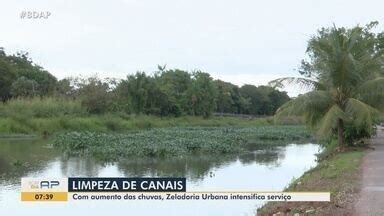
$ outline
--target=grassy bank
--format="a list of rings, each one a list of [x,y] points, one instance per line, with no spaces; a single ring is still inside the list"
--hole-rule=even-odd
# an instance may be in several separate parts
[[[178,156],[193,153],[208,153],[213,154],[234,153],[244,151],[251,146],[266,144],[281,144],[290,141],[309,140],[311,136],[309,131],[302,126],[261,126],[257,127],[218,127],[168,128],[145,130],[141,130],[134,132],[121,134],[115,133],[94,133],[86,132],[82,133],[76,132],[71,132],[58,135],[54,141],[54,145],[69,154],[85,154],[95,156],[103,159],[110,160],[132,156]]]
[[[297,215],[297,213],[300,215],[351,215],[352,210],[351,206],[357,197],[358,187],[358,181],[360,177],[359,171],[364,153],[362,149],[350,151],[336,154],[326,160],[321,161],[316,167],[306,172],[298,179],[293,182],[285,191],[331,191],[331,202],[270,202],[258,210],[258,215]]]
[[[272,121],[268,118],[250,119],[231,117],[218,117],[204,118],[196,116],[168,117],[164,117],[145,115],[129,115],[122,113],[112,113],[100,115],[91,115],[82,107],[80,102],[75,100],[59,100],[51,98],[45,98],[43,99],[35,98],[33,99],[12,100],[7,103],[0,103],[0,136],[8,136],[11,134],[23,134],[50,135],[59,132],[73,131],[112,132],[120,132],[129,130],[172,127],[189,127],[200,126],[204,127],[227,126],[254,126],[269,125]]]
[[[221,126],[261,126],[270,124],[267,119],[242,119],[231,117],[213,117],[206,119],[200,117],[188,116],[173,118],[172,117],[162,118],[156,116],[140,115],[131,115],[123,116],[108,114],[110,115],[102,115],[81,117],[63,116],[46,118],[26,117],[0,117],[0,134],[6,135],[9,134],[25,134],[48,135],[58,132],[73,131],[112,132],[120,132],[129,130],[172,127],[181,127],[204,126],[208,127]]]

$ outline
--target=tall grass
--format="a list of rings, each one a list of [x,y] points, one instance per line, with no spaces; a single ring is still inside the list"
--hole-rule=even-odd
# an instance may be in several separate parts
[[[121,113],[109,113],[101,115],[90,115],[81,105],[80,101],[51,98],[34,98],[30,99],[17,99],[9,101],[6,103],[0,103],[0,134],[26,134],[49,135],[57,132],[70,131],[85,131],[102,132],[115,131],[119,132],[128,130],[147,129],[153,128],[176,127],[205,126],[205,127],[222,126],[247,126],[268,125],[272,122],[267,118],[259,119],[242,119],[234,117],[214,117],[206,119],[194,116],[184,116],[176,118],[172,117],[164,117],[145,115],[129,115]]]
[[[20,117],[39,118],[46,118],[62,116],[87,116],[87,111],[81,105],[80,101],[76,100],[68,100],[53,98],[37,98],[21,99],[17,99],[11,100],[5,103],[0,103],[0,117],[12,117],[16,118]]]

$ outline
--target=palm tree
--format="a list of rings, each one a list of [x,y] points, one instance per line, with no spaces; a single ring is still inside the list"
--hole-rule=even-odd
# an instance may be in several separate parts
[[[298,84],[302,87],[312,90],[288,102],[279,108],[276,113],[276,118],[286,115],[303,115],[306,121],[311,127],[316,129],[321,137],[337,136],[339,146],[343,146],[346,141],[350,144],[357,139],[371,136],[374,132],[375,121],[378,110],[384,103],[384,75],[383,70],[384,38],[383,33],[377,34],[371,32],[372,28],[378,24],[373,22],[363,27],[357,26],[351,29],[331,27],[319,30],[318,35],[311,38],[308,45],[307,51],[309,59],[305,62],[303,59],[300,72],[303,77],[298,78],[292,77],[281,78],[271,81],[270,85],[281,87],[287,84]]]

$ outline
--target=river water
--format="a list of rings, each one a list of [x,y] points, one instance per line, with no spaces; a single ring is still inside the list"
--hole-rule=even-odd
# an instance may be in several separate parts
[[[108,177],[187,177],[187,191],[280,191],[294,179],[300,176],[307,170],[316,165],[315,154],[319,152],[320,147],[315,144],[289,144],[285,146],[271,147],[265,146],[248,153],[226,156],[206,156],[202,155],[176,158],[130,158],[114,163],[107,163],[84,157],[68,157],[52,148],[47,140],[15,139],[0,139],[0,197],[1,215],[110,215],[114,214],[123,215],[255,215],[256,209],[263,204],[253,201],[187,201],[183,200],[173,201],[80,201],[50,203],[20,202],[20,177],[27,177]]]

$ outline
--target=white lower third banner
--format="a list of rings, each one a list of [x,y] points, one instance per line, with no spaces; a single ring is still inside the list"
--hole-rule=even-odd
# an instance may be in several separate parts
[[[330,202],[330,192],[284,192],[246,191],[186,191],[186,185],[185,178],[48,178],[41,179],[35,178],[22,178],[21,183],[21,201],[79,201],[86,200],[103,201],[124,200],[128,201],[141,200],[156,201],[179,200],[225,200],[242,201],[246,200],[265,201],[282,201],[286,202],[293,201]]]

